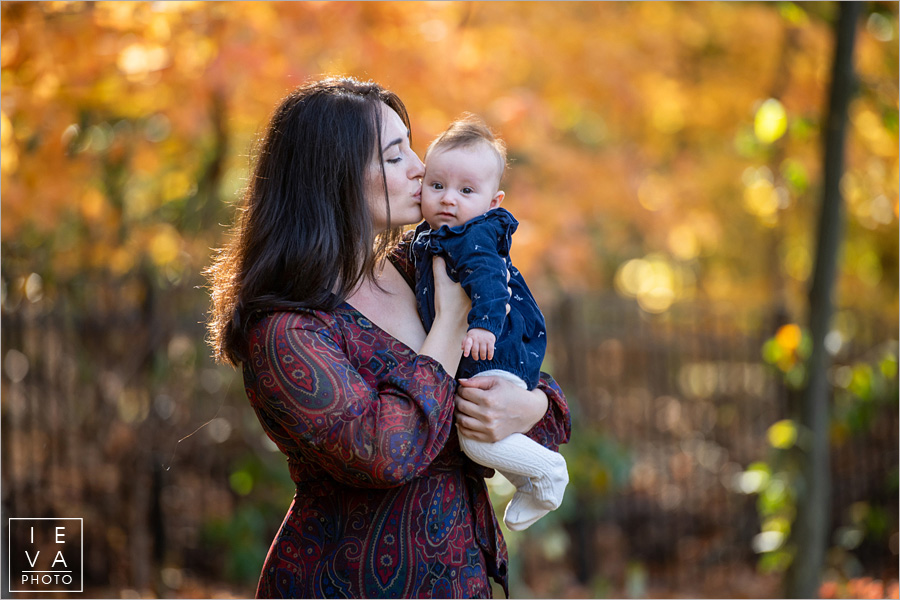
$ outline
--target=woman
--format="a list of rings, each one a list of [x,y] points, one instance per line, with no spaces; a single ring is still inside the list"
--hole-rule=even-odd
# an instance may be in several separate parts
[[[373,83],[347,79],[327,79],[300,86],[277,107],[261,146],[233,238],[211,268],[213,309],[209,327],[218,360],[242,366],[247,394],[265,431],[286,456],[297,493],[266,558],[256,595],[262,597],[491,597],[490,575],[507,588],[507,553],[483,480],[491,473],[469,461],[459,449],[458,434],[490,443],[518,431],[553,449],[569,438],[569,416],[563,393],[548,375],[530,392],[493,377],[458,384],[453,380],[467,327],[468,297],[436,261],[436,320],[427,336],[417,315],[408,245],[399,227],[419,222],[422,164],[411,148],[407,112],[399,97]]]

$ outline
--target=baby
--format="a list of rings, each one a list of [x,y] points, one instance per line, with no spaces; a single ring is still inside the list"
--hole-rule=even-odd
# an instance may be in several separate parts
[[[506,147],[479,118],[469,115],[452,123],[447,130],[433,141],[426,152],[421,205],[425,221],[416,230],[412,248],[417,268],[416,294],[419,312],[426,329],[430,330],[435,317],[432,257],[438,254],[445,259],[449,276],[461,284],[471,299],[471,310],[468,316],[469,329],[463,344],[463,354],[457,375],[464,378],[490,375],[505,378],[530,391],[537,385],[546,348],[546,332],[544,318],[520,273],[513,267],[509,255],[512,235],[519,224],[511,214],[500,206],[505,194],[498,188],[506,165]],[[568,476],[564,458],[518,432],[496,443],[481,442],[460,436],[461,447],[474,462],[500,471],[518,490],[507,507],[504,520],[511,530],[525,529],[561,503]]]

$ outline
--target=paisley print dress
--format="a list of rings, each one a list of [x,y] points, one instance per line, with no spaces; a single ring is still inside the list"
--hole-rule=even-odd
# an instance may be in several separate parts
[[[264,430],[286,456],[297,492],[264,562],[256,597],[301,598],[350,597],[383,598],[491,598],[490,576],[507,588],[507,551],[483,481],[492,472],[472,462],[461,452],[453,421],[455,381],[434,359],[416,353],[371,322],[347,303],[330,312],[310,310],[271,312],[259,317],[251,328],[248,359],[243,366],[246,392]],[[543,374],[538,387],[549,395],[549,411],[528,435],[553,450],[568,440],[570,423],[565,397],[552,378]],[[399,247],[391,259],[410,282],[413,271],[405,250]]]

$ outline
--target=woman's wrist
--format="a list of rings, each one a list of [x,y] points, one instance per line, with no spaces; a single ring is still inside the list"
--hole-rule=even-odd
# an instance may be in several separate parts
[[[462,344],[468,331],[468,307],[460,304],[455,304],[448,307],[437,310],[432,324],[431,331],[438,330],[443,340],[453,345],[453,351],[459,349],[461,353]]]
[[[531,430],[534,426],[541,422],[546,414],[549,407],[549,400],[546,394],[538,388],[534,388],[528,392],[533,401],[527,403],[527,414],[523,414],[522,434],[526,433]]]

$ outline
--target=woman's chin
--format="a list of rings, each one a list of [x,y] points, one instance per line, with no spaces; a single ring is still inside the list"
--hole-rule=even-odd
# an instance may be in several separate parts
[[[414,209],[401,215],[396,215],[396,222],[397,226],[405,226],[420,223],[424,218],[421,210],[417,207]]]

